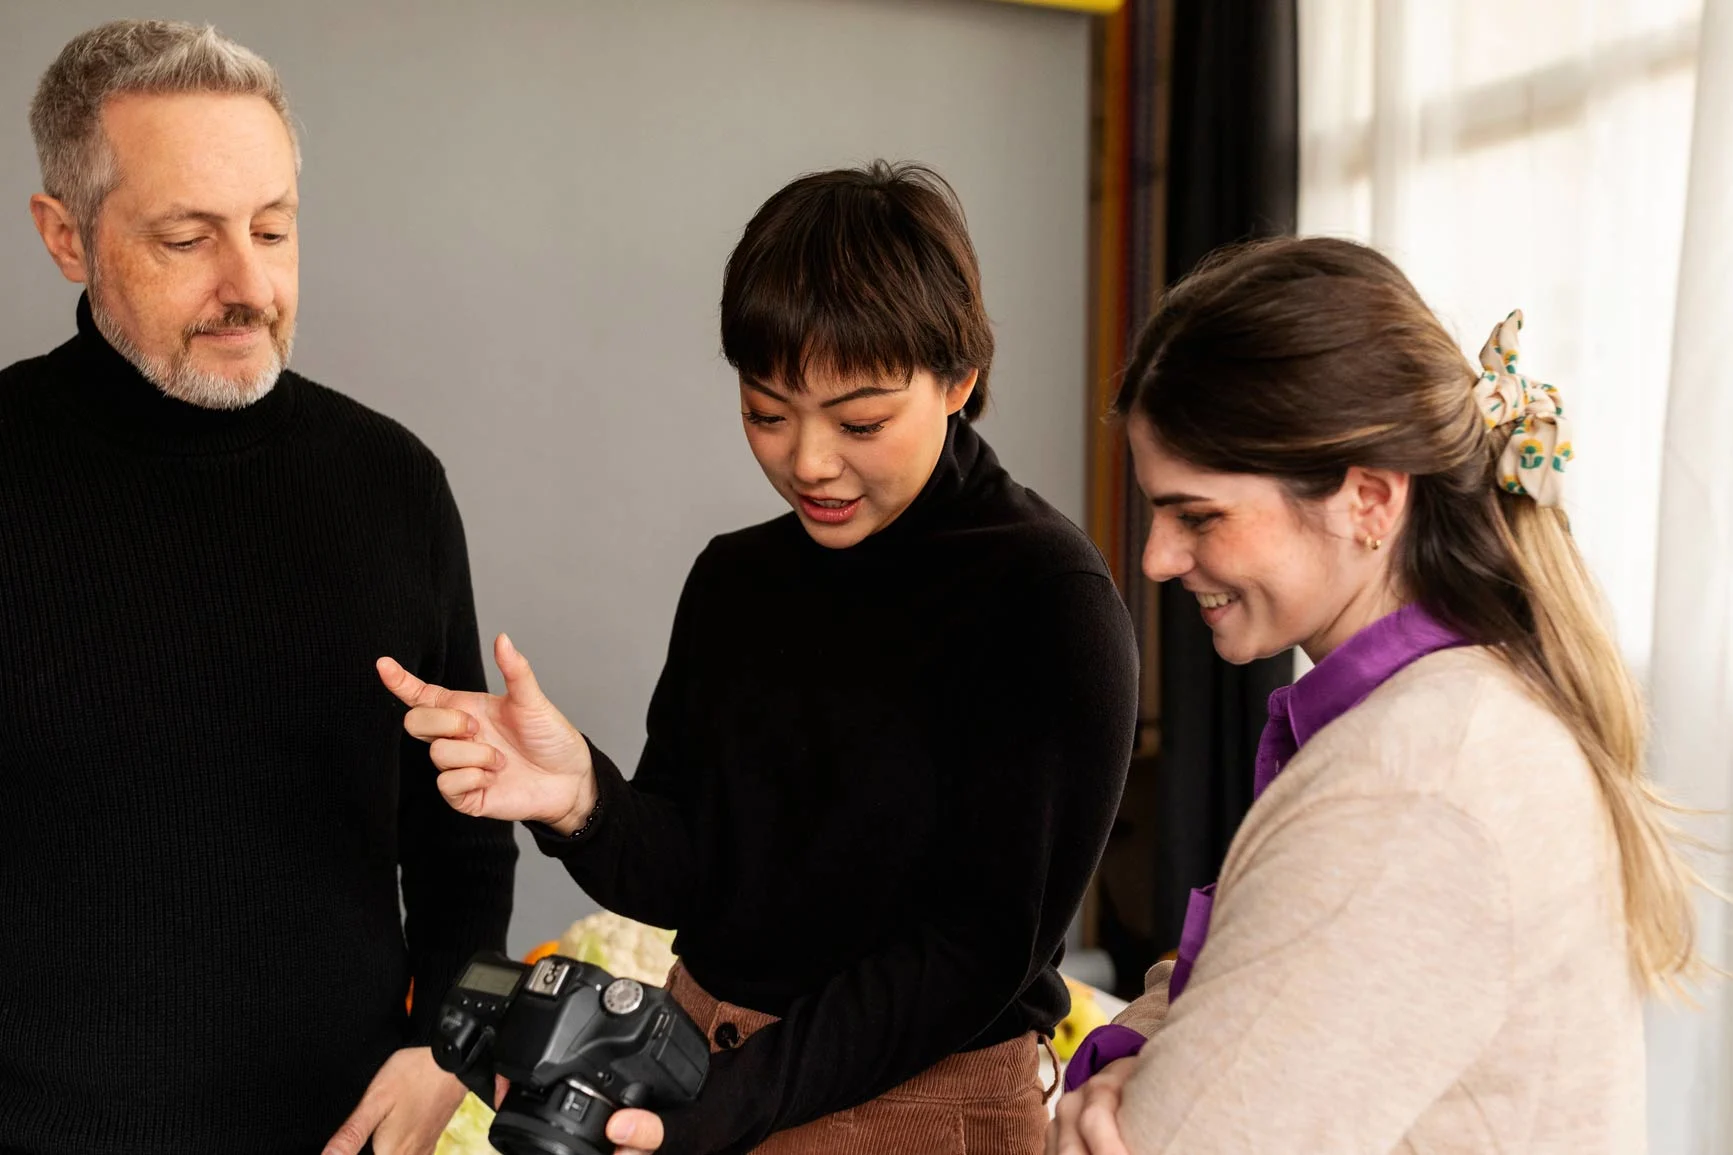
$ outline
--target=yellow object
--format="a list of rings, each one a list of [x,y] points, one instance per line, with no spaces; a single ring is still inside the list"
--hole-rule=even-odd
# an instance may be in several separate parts
[[[438,1140],[434,1155],[499,1155],[486,1139],[495,1113],[473,1094],[468,1094]]]
[[[1056,1026],[1053,1045],[1056,1055],[1063,1060],[1069,1060],[1089,1033],[1110,1021],[1096,999],[1094,989],[1067,977],[1065,981],[1071,995],[1072,1005],[1070,1013]]]
[[[1117,11],[1123,6],[1124,0],[1008,0],[1006,1],[1041,6],[1070,9],[1099,14],[1109,14]]]

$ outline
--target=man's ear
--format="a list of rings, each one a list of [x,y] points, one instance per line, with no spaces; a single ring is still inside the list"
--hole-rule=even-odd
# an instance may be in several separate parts
[[[62,201],[44,194],[36,194],[29,199],[30,210],[37,229],[51,258],[67,280],[77,283],[89,283],[90,272],[81,234],[70,211]]]

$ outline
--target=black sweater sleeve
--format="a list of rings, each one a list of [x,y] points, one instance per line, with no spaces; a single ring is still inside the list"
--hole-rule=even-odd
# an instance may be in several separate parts
[[[716,1054],[701,1101],[665,1117],[670,1155],[746,1152],[769,1134],[872,1099],[968,1044],[1052,964],[1099,860],[1123,791],[1136,721],[1137,661],[1128,615],[1112,582],[1097,573],[1070,573],[1043,583],[998,630],[980,657],[980,712],[963,709],[953,715],[965,732],[951,747],[959,752],[947,809],[952,841],[924,904],[923,919],[792,1007],[780,1022],[754,1035],[740,1050]]]
[[[571,837],[561,837],[542,824],[528,824],[543,851],[560,858],[570,875],[591,898],[615,913],[656,927],[678,928],[697,891],[698,855],[684,806],[687,753],[682,747],[678,700],[688,688],[694,609],[704,559],[702,555],[685,584],[676,613],[667,658],[648,710],[646,743],[635,774],[629,784],[611,758],[591,743],[598,790],[598,811],[587,825]]]
[[[466,817],[450,807],[436,789],[436,774],[425,743],[405,736],[401,753],[399,849],[407,944],[414,991],[408,1045],[428,1045],[440,1001],[474,951],[505,948],[517,852],[510,823]],[[464,533],[456,503],[441,473],[433,503],[433,574],[437,603],[436,634],[427,669],[415,671],[421,678],[457,689],[486,690]]]

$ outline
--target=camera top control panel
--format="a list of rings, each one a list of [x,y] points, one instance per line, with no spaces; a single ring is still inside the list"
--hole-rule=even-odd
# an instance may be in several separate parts
[[[448,995],[443,1006],[434,1045],[436,1061],[447,1070],[461,1070],[469,1066],[484,1042],[483,1032],[503,1014],[524,981],[526,969],[503,959],[497,963],[478,957],[471,962]]]

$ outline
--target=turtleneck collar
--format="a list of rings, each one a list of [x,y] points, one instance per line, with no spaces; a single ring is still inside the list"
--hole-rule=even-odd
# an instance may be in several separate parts
[[[209,410],[168,396],[147,379],[106,340],[94,322],[87,293],[81,296],[77,309],[78,334],[52,355],[63,366],[46,401],[78,424],[120,444],[142,452],[186,456],[232,453],[264,441],[286,425],[297,407],[297,381],[286,371],[269,394],[241,410]]]
[[[894,539],[900,534],[915,533],[945,513],[956,499],[1001,472],[995,454],[959,413],[948,417],[946,437],[938,460],[921,493],[900,516],[875,537]]]

